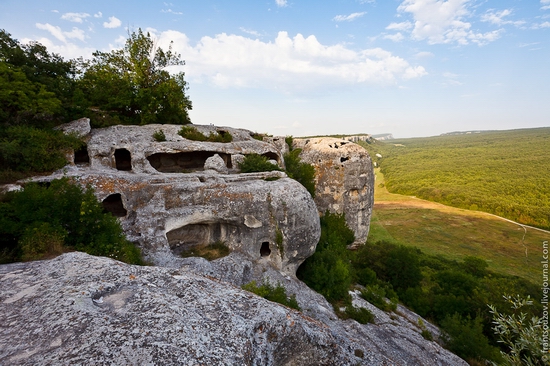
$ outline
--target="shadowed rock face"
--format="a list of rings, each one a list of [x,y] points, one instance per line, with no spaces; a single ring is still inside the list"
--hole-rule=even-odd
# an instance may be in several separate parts
[[[353,142],[332,138],[313,138],[309,139],[294,139],[294,147],[303,149],[300,156],[303,161],[313,165],[316,171],[316,183],[315,202],[321,214],[328,210],[333,213],[345,214],[347,224],[354,231],[356,239],[355,245],[364,244],[367,238],[370,225],[370,219],[374,202],[374,176],[371,159],[366,150]]]

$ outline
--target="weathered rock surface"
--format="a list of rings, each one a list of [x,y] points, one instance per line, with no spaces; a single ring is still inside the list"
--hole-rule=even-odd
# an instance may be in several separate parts
[[[33,179],[37,181],[47,181],[65,176],[71,177],[83,186],[91,186],[108,211],[119,217],[127,237],[142,248],[146,260],[157,265],[178,267],[181,261],[180,252],[222,241],[230,250],[241,252],[258,265],[270,265],[294,276],[297,268],[306,258],[313,254],[320,235],[319,219],[314,201],[305,188],[282,172],[240,174],[237,163],[243,160],[245,155],[254,153],[265,156],[276,164],[283,165],[284,138],[270,138],[268,142],[255,140],[251,131],[224,127],[193,125],[197,130],[207,136],[211,134],[231,134],[232,142],[226,143],[193,141],[185,139],[178,134],[181,126],[169,125],[121,126],[90,130],[83,127],[90,120],[82,119],[61,127],[68,132],[81,131],[87,144],[85,151],[74,153],[74,163],[53,175]],[[152,136],[159,131],[163,131],[166,141],[158,141]]]
[[[333,213],[344,214],[348,225],[354,232],[356,240],[354,245],[364,244],[367,238],[370,225],[370,219],[374,202],[374,174],[370,157],[365,149],[354,143],[344,140],[332,138],[312,138],[308,139],[294,139],[294,147],[302,149],[300,156],[303,161],[313,165],[316,171],[316,183],[315,202],[321,214],[328,210]]]
[[[397,315],[377,314],[377,324],[361,325],[352,320],[342,321],[329,319],[325,322],[313,319],[299,312],[268,301],[226,283],[182,269],[132,266],[109,259],[74,252],[51,260],[0,265],[0,358],[2,365],[129,365],[442,365],[467,365],[461,360],[434,343],[424,340],[411,322]],[[319,296],[295,279],[288,278],[286,284],[302,292],[301,305],[308,299],[320,307]]]
[[[281,172],[223,175],[208,171],[184,174],[167,174],[155,175],[75,168],[63,172],[82,185],[94,187],[96,195],[108,210],[118,216],[128,238],[140,245],[147,260],[157,265],[179,267],[182,260],[179,256],[182,251],[222,241],[231,250],[243,253],[256,264],[268,264],[293,276],[298,266],[308,257],[313,254],[320,235],[319,220],[314,202],[305,188]],[[53,175],[40,180],[49,180],[62,177]],[[266,181],[270,177],[279,179]]]

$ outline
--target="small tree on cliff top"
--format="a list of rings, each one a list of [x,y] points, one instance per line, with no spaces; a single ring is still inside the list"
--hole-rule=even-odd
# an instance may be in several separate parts
[[[116,117],[111,123],[121,122],[132,124],[168,123],[177,124],[186,124],[190,123],[188,112],[193,107],[186,93],[188,88],[187,83],[184,79],[184,73],[170,74],[165,68],[185,64],[180,55],[172,51],[172,42],[166,52],[157,46],[149,33],[144,34],[142,29],[130,34],[123,49],[106,52],[95,51],[92,61],[85,61],[81,63],[84,73],[80,85],[89,107],[100,110],[102,115],[106,113],[111,114]]]

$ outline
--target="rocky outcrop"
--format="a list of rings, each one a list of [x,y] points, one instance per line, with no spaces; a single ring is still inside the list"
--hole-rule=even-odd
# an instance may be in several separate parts
[[[178,133],[182,126],[168,125],[122,126],[88,130],[83,127],[85,120],[79,120],[61,127],[66,132],[82,131],[86,144],[85,151],[75,152],[73,164],[50,176],[34,178],[38,181],[47,181],[65,176],[70,177],[84,187],[91,186],[106,210],[118,217],[128,238],[140,246],[147,261],[157,265],[176,267],[181,265],[180,253],[220,241],[232,251],[240,252],[257,265],[269,265],[294,277],[297,268],[306,258],[313,254],[320,235],[319,219],[314,201],[305,188],[282,172],[274,172],[241,174],[237,164],[245,155],[253,153],[263,155],[277,164],[283,164],[282,151],[284,139],[270,138],[269,142],[256,140],[250,131],[226,127],[204,126],[192,126],[206,136],[213,134],[230,134],[233,142],[200,142],[184,139]],[[162,131],[166,141],[156,141],[154,134]],[[87,159],[80,158],[85,153]]]
[[[311,138],[309,139],[294,139],[294,147],[302,149],[300,156],[303,161],[313,165],[316,172],[316,181],[315,202],[321,215],[327,210],[333,213],[344,214],[348,225],[354,232],[356,240],[354,245],[364,244],[367,239],[374,200],[374,176],[371,159],[366,150],[358,145],[345,140],[330,138]]]
[[[361,325],[352,320],[343,321],[331,320],[330,310],[326,310],[326,322],[314,319],[299,312],[271,302],[223,282],[195,274],[185,269],[132,266],[112,260],[74,252],[51,260],[0,265],[0,357],[2,365],[106,365],[408,365],[467,365],[462,360],[441,348],[437,343],[424,340],[409,320],[396,314],[391,317],[377,314],[377,324]],[[299,301],[315,301],[320,296],[306,287]],[[295,279],[288,279],[290,287],[305,286]],[[321,308],[324,303],[318,302],[316,307]]]

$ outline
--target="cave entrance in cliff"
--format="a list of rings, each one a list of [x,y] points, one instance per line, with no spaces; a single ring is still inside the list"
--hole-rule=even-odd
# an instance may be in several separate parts
[[[114,155],[115,161],[115,165],[117,170],[126,171],[131,171],[132,169],[131,158],[131,153],[126,149],[116,149]]]
[[[270,152],[268,152],[261,155],[265,157],[269,160],[274,160],[278,162],[279,164],[279,157],[276,153]]]
[[[102,201],[104,211],[109,212],[116,217],[124,217],[127,215],[127,211],[124,206],[123,203],[121,194],[117,193],[110,195]]]
[[[170,248],[173,254],[186,257],[191,256],[203,256],[199,253],[209,252],[208,253],[216,252],[218,253],[223,252],[223,256],[228,255],[230,251],[227,243],[231,242],[236,238],[243,236],[238,226],[224,222],[208,222],[202,223],[189,224],[179,228],[167,232],[166,235]]]
[[[166,153],[158,153],[148,156],[147,159],[153,168],[160,172],[167,173],[181,173],[189,171],[199,171],[204,169],[204,165],[207,159],[217,154],[224,160],[226,166],[230,169],[232,168],[231,155],[224,153],[212,151],[194,151],[190,152]]]
[[[77,164],[89,164],[90,160],[88,152],[87,145],[83,145],[82,147],[75,151],[74,156],[74,163]]]
[[[263,242],[260,249],[260,256],[262,257],[266,257],[270,255],[271,254],[271,250],[270,247],[269,242]]]

